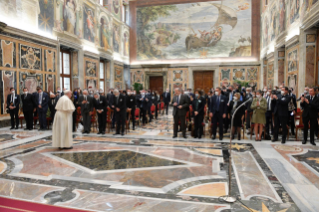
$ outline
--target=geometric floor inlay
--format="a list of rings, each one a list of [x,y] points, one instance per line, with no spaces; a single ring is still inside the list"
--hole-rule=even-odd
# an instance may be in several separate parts
[[[90,152],[83,152],[61,153],[53,153],[52,155],[56,156],[69,161],[93,170],[96,171],[108,170],[125,169],[135,168],[156,167],[163,166],[186,165],[180,162],[169,160],[131,151],[125,150],[123,151],[112,151]]]

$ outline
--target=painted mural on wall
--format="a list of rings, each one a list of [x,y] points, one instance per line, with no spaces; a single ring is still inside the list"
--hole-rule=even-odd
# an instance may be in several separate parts
[[[315,47],[314,45],[312,46],[307,46],[306,49],[306,72],[305,81],[305,85],[311,86],[315,85],[315,60],[316,54]]]
[[[100,20],[100,45],[103,49],[107,51],[107,50],[111,49],[111,37],[112,35],[111,30],[111,26],[107,18],[106,17],[102,17]]]
[[[270,36],[270,40],[273,41],[278,34],[278,17],[276,4],[275,3],[271,10],[270,15],[271,13],[271,17],[270,24],[271,22],[270,31],[271,29]]]
[[[264,19],[262,38],[263,36],[263,47],[267,46],[268,44],[268,34],[269,34],[268,32],[269,28],[269,24],[267,16],[266,15]]]
[[[38,28],[46,32],[51,33],[54,26],[54,0],[39,0],[38,3],[39,1],[40,12],[38,16]]]
[[[97,76],[97,72],[96,67],[97,69],[97,64],[93,62],[89,61],[86,61],[86,67],[85,65],[86,69],[85,68],[86,72],[86,76],[89,77],[95,77]]]
[[[16,66],[16,43],[11,41],[3,40],[0,39],[0,67],[6,67],[15,68]]]
[[[63,23],[63,30],[71,34],[79,35],[78,30],[77,24],[78,20],[77,11],[77,4],[75,0],[64,0],[63,9],[63,15],[62,13],[63,19],[62,17]]]
[[[94,20],[95,13],[93,9],[84,4],[83,9],[83,23],[84,39],[85,39],[89,41],[94,42],[95,38],[95,31],[94,27],[95,23],[95,18]]]
[[[19,44],[20,56],[20,68],[22,69],[41,70],[42,66],[42,53],[41,49],[30,46]]]
[[[126,30],[123,34],[123,55],[125,56],[129,56],[129,32],[127,31]]]
[[[296,49],[288,53],[288,73],[298,71],[298,49]]]
[[[113,50],[118,53],[120,53],[120,45],[121,41],[120,34],[121,36],[120,31],[120,25],[117,23],[113,23]]]
[[[289,15],[290,24],[294,23],[298,18],[299,20],[300,4],[300,0],[290,0],[290,17]]]
[[[112,0],[112,12],[118,20],[121,20],[121,15],[122,1],[120,0]]]
[[[289,89],[291,86],[296,93],[297,90],[297,81],[298,83],[297,78],[297,74],[291,74],[293,75],[289,75],[288,78],[288,83]]]
[[[279,59],[278,62],[278,83],[280,84],[284,82],[284,78],[285,66],[285,60],[283,59]]]
[[[318,0],[304,0],[305,6],[307,13],[311,8],[312,6],[318,2]]]
[[[165,59],[207,58],[218,57],[232,57],[251,56],[251,0],[227,0],[220,2],[215,1],[183,4],[157,6],[137,8],[137,58],[140,60]]]
[[[286,5],[285,0],[280,0],[279,7],[279,33],[280,33],[284,31],[285,31],[286,27]]]
[[[86,88],[90,89],[94,89],[93,90],[97,88],[97,80],[91,79],[87,79],[86,82]]]

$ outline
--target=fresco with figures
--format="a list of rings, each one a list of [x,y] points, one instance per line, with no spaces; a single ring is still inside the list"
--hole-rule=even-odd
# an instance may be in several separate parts
[[[100,45],[105,51],[110,50],[112,46],[111,43],[111,39],[112,35],[111,30],[111,26],[109,21],[104,15],[100,20]]]
[[[94,42],[95,38],[95,27],[94,29],[95,21],[95,17],[94,19],[95,14],[94,10],[86,5],[84,5],[83,14],[83,21],[84,39],[88,40],[89,41]]]
[[[57,24],[58,31],[61,30],[61,26],[63,26],[63,30],[71,34],[73,34],[79,36],[80,36],[79,29],[78,25],[79,19],[77,11],[77,6],[78,8],[77,2],[74,0],[64,0],[64,2],[63,6],[61,5],[63,8],[63,12],[61,15],[61,22],[57,21],[56,26]]]
[[[290,24],[294,23],[295,21],[299,19],[300,15],[299,17],[300,13],[299,14],[300,10],[300,0],[290,0],[290,17],[289,15]]]
[[[117,19],[120,20],[121,20],[121,12],[122,4],[122,0],[112,0],[112,4],[111,9],[112,7],[112,12]]]
[[[39,0],[40,14],[39,12],[38,19],[38,28],[46,32],[51,33],[54,26],[54,1],[52,0]]]
[[[113,48],[114,52],[119,53],[120,53],[121,37],[120,30],[120,26],[119,24],[114,22],[113,25]]]
[[[137,60],[168,59],[214,58],[217,57],[247,57],[251,56],[251,41],[252,31],[251,8],[251,0],[227,0],[223,1],[215,1],[170,5],[143,7],[137,9]]]

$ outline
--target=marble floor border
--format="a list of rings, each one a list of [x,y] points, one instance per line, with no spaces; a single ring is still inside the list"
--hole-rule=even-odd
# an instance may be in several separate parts
[[[195,185],[190,187],[189,187],[183,190],[178,193],[177,194],[177,195],[186,196],[204,197],[211,198],[219,198],[219,196],[208,196],[202,195],[186,194],[181,193],[185,191],[199,186],[200,185]],[[228,183],[226,182],[211,182],[209,183],[199,184],[202,185],[214,184],[223,183],[225,187],[226,196],[227,194],[228,196]]]
[[[7,164],[5,162],[1,161],[0,160],[0,164],[3,164],[3,168],[4,169],[0,170],[0,175],[5,172],[7,168]]]

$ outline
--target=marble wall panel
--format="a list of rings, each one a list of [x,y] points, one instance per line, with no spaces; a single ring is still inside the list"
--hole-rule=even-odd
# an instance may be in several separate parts
[[[55,51],[45,50],[44,51],[44,59],[45,67],[45,71],[50,72],[56,72],[56,53]]]
[[[0,39],[0,67],[6,67],[15,68],[16,66],[16,43],[11,41],[3,40]]]
[[[236,67],[224,67],[220,68],[219,83],[220,86],[227,86],[232,84],[236,82],[237,81],[241,81],[248,82],[251,87],[256,87],[259,83],[259,67],[255,66],[249,67],[238,67],[234,66]]]
[[[10,94],[10,88],[13,87],[16,89],[17,89],[17,73],[14,71],[6,71],[2,70],[1,72],[0,70],[0,91],[1,109],[1,114],[7,114],[6,111],[7,104],[6,103],[7,96]]]
[[[315,48],[317,48],[313,45],[314,46],[307,46],[306,49],[306,66],[305,81],[305,85],[308,86],[314,86],[315,84],[315,58]]]
[[[20,68],[21,69],[36,70],[41,71],[42,69],[42,49],[36,47],[20,44],[19,44]]]
[[[99,60],[94,58],[88,57],[84,57],[84,64],[85,78],[85,82],[86,88],[90,88],[94,89],[99,88]]]
[[[24,87],[28,88],[30,94],[31,93],[36,92],[37,85],[38,86],[43,87],[44,84],[43,79],[43,75],[38,73],[23,72],[19,72],[19,81],[20,93],[22,93]]]
[[[95,90],[96,89],[98,88],[97,84],[97,80],[93,79],[86,79],[86,88]]]
[[[56,83],[56,75],[46,74],[45,75],[45,81],[46,81],[45,85],[45,89],[48,93],[49,92],[55,93]]]
[[[278,84],[280,84],[285,81],[284,77],[285,69],[285,60],[283,59],[279,59],[278,62]]]

